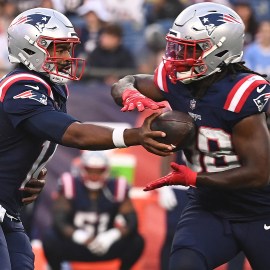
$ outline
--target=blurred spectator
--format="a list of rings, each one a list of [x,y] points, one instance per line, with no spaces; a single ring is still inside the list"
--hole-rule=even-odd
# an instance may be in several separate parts
[[[212,2],[220,4],[231,7],[231,2],[228,0],[211,0],[213,1],[209,0],[210,1],[204,0],[194,0],[190,2],[194,3],[207,2]]]
[[[232,7],[239,15],[243,21],[245,26],[245,45],[247,45],[254,41],[258,26],[258,23],[255,16],[255,13],[249,1],[247,0],[239,0],[234,2]]]
[[[81,6],[77,10],[77,14],[82,18],[83,22],[79,31],[79,35],[81,39],[81,43],[79,51],[80,51],[80,54],[87,54],[92,52],[96,47],[99,36],[101,31],[106,24],[110,19],[109,13],[106,10],[101,1],[93,0],[87,2]]]
[[[55,7],[52,0],[42,0],[40,6],[41,7],[46,8],[50,8],[54,9]]]
[[[1,77],[8,72],[7,71],[11,69],[12,68],[12,64],[9,62],[8,57],[7,38],[7,33],[6,28],[7,30],[7,25],[5,20],[4,17],[0,16],[0,44],[2,44],[2,48],[0,51],[0,77]]]
[[[120,24],[123,30],[123,35],[122,39],[123,45],[127,48],[132,52],[135,57],[138,51],[142,47],[144,42],[142,38],[146,20],[145,19],[144,4],[145,0],[99,0],[103,2],[106,9],[110,14],[112,21]]]
[[[166,33],[162,26],[163,25],[157,24],[159,23],[154,23],[147,26],[146,27],[144,33],[145,46],[143,46],[141,50],[138,53],[136,59],[136,63],[138,70],[139,73],[144,73],[146,74],[153,73],[156,67],[161,61],[164,54],[164,50],[166,43],[165,37]]]
[[[130,270],[142,253],[144,246],[144,240],[137,230],[137,216],[129,196],[129,187],[124,178],[110,178],[110,174],[109,161],[106,155],[105,151],[83,151],[80,157],[79,174],[77,170],[75,176],[68,172],[63,173],[59,180],[59,190],[55,196],[53,210],[53,227],[44,235],[43,244],[46,257],[52,270],[60,270],[62,261],[83,261],[87,262],[104,261],[119,258],[121,262],[120,270]]]
[[[6,29],[7,28],[13,19],[18,15],[19,11],[19,10],[17,6],[16,1],[12,1],[8,0],[10,1],[3,1],[0,6],[0,16],[4,21],[6,25]]]
[[[244,53],[244,60],[246,63],[247,67],[256,71],[262,74],[266,74],[269,79],[270,73],[270,20],[268,21],[264,21],[260,22],[258,30],[256,37],[256,40],[246,47]]]
[[[178,0],[153,0],[151,1],[147,0],[145,4],[147,10],[146,14],[147,24],[158,23],[162,24],[162,25],[165,29],[169,29],[171,26],[174,20],[178,15],[186,6],[190,4],[190,1]]]
[[[231,0],[231,3],[234,4],[240,3],[244,1],[251,5],[254,12],[254,15],[257,21],[259,22],[263,20],[270,20],[270,1],[268,0]]]
[[[120,25],[115,23],[111,23],[104,27],[100,34],[99,39],[97,46],[88,56],[87,60],[87,64],[91,77],[104,81],[106,84],[111,85],[122,77],[129,73],[130,71],[134,72],[135,66],[135,62],[134,58],[132,54],[122,43],[122,39],[123,33],[122,29]]]

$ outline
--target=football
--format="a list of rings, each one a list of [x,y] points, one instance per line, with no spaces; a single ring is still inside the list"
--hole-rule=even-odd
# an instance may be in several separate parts
[[[173,111],[167,111],[163,113],[154,119],[151,124],[151,130],[157,130],[162,131],[166,133],[166,137],[158,138],[157,141],[167,144],[171,144],[177,147],[173,150],[176,151],[190,147],[194,142],[195,139],[196,129],[193,118],[188,114],[178,111],[171,110]]]

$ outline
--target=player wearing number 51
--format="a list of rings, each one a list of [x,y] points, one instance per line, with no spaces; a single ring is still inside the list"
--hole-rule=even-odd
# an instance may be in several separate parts
[[[110,177],[110,173],[109,160],[104,151],[83,151],[76,166],[76,171],[73,167],[72,173],[66,172],[62,174],[59,180],[59,189],[53,203],[53,226],[44,236],[43,243],[45,254],[49,264],[52,270],[60,270],[61,262],[66,261],[104,261],[117,258],[121,260],[120,270],[130,270],[142,253],[144,245],[144,239],[138,234],[137,227],[137,217],[128,193],[129,187],[123,177],[119,178],[114,178]]]
[[[196,269],[213,269],[234,257],[239,251],[243,250],[250,262],[253,270],[270,269],[270,256],[266,251],[270,249],[270,231],[264,230],[264,224],[270,225],[270,188],[269,184],[270,168],[270,155],[269,134],[266,123],[266,114],[270,92],[269,82],[261,75],[247,68],[241,60],[243,55],[244,25],[239,15],[226,6],[208,2],[190,5],[176,18],[166,37],[167,43],[163,60],[156,69],[154,75],[131,75],[123,78],[113,85],[112,94],[117,104],[123,107],[122,111],[129,111],[137,108],[140,112],[146,108],[158,109],[161,101],[167,100],[173,110],[179,110],[192,116],[197,127],[196,139],[193,147],[184,150],[188,166],[173,164],[171,173],[146,185],[145,190],[151,190],[168,185],[179,185],[190,186],[188,193],[190,200],[179,221],[173,244],[169,270]]]

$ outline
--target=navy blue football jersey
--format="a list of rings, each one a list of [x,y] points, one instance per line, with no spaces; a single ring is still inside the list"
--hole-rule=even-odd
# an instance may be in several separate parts
[[[197,172],[219,172],[235,168],[241,166],[237,155],[234,150],[231,138],[233,126],[244,118],[254,114],[267,112],[270,95],[270,87],[268,82],[262,77],[256,74],[244,73],[239,73],[234,77],[225,77],[211,85],[204,96],[198,100],[191,95],[190,85],[186,85],[180,82],[172,83],[166,73],[163,62],[156,69],[154,78],[156,84],[160,89],[173,110],[178,110],[187,113],[192,116],[197,127],[197,134],[195,146],[186,153],[188,167]],[[226,218],[234,220],[257,219],[270,214],[270,185],[262,189],[239,190],[235,191],[229,190],[221,190],[210,188],[190,188],[189,195],[194,198],[207,209]]]
[[[127,198],[130,187],[124,178],[111,178],[107,180],[104,186],[101,190],[98,199],[92,200],[89,196],[89,191],[83,182],[82,178],[79,176],[75,177],[66,171],[61,176],[59,180],[59,188],[58,192],[63,195],[70,201],[72,210],[70,221],[75,227],[92,231],[96,235],[99,233],[114,227],[115,219],[119,211],[120,205]]]
[[[20,66],[2,78],[0,82],[0,183],[0,204],[6,209],[9,214],[18,216],[22,203],[21,204],[22,195],[20,188],[24,187],[27,182],[32,176],[36,177],[55,151],[58,143],[60,143],[63,135],[68,126],[76,120],[66,113],[66,104],[68,93],[66,86],[58,85],[51,83],[47,77],[43,77],[39,74],[29,70],[22,66]]]

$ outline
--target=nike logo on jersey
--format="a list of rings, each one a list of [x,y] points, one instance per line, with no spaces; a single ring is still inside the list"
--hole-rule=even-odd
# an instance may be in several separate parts
[[[269,226],[265,224],[264,223],[264,228],[265,230],[269,230],[270,228],[270,226]]]
[[[257,92],[260,93],[265,89],[266,85],[265,85],[261,87],[258,86],[257,88]]]
[[[33,93],[33,91],[32,90],[29,90],[25,91],[13,97],[13,99],[30,99],[35,100],[44,105],[47,105],[47,98],[44,94],[40,93]]]
[[[24,86],[29,87],[35,90],[39,90],[39,86],[27,85]]]

